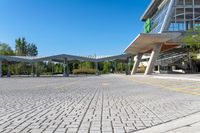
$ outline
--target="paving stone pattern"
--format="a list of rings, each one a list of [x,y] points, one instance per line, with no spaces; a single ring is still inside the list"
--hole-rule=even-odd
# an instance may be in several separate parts
[[[115,133],[132,132],[176,119],[200,111],[200,97],[198,96],[176,92],[169,90],[128,80],[120,76],[114,75],[106,75],[104,76],[57,78],[20,78],[0,79],[0,132],[5,133],[24,132],[41,133]]]

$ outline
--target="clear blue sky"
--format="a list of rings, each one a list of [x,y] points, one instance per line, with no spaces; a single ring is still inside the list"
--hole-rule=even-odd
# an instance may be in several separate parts
[[[108,55],[121,54],[138,33],[143,32],[143,24],[140,20],[140,17],[143,13],[151,0],[1,0],[0,9],[0,42],[8,43],[13,49],[15,44],[14,40],[19,37],[25,37],[27,41],[37,44],[39,51],[39,55],[43,56],[46,55],[64,54],[85,55]]]

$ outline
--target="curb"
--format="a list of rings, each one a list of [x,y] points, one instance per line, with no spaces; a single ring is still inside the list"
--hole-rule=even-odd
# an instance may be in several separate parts
[[[166,123],[156,126],[142,130],[135,132],[138,133],[163,133],[170,132],[170,131],[178,129],[186,126],[191,125],[195,123],[200,122],[200,112],[193,114],[185,117],[183,118],[178,119],[170,122]]]

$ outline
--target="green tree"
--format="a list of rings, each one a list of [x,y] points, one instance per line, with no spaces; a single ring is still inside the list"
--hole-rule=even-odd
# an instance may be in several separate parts
[[[10,46],[9,45],[5,43],[1,43],[0,46],[0,55],[4,55],[9,56],[14,55],[14,53]],[[10,70],[12,70],[8,72],[14,73],[13,70],[14,72],[14,68],[13,64],[12,66],[8,63],[10,62],[4,61],[3,64],[3,68],[2,68],[4,76],[6,73],[7,75],[8,69],[9,64],[10,66]]]
[[[103,73],[109,73],[110,71],[110,69],[111,63],[107,61],[108,62],[104,62],[103,65]]]
[[[28,56],[37,56],[38,54],[38,50],[36,45],[32,43],[33,44],[29,44],[25,47],[27,47],[27,50],[26,51]]]
[[[5,43],[1,43],[0,46],[0,55],[14,55],[14,52],[13,51],[9,45]]]
[[[198,27],[200,26],[196,27],[194,32],[191,33],[190,30],[188,33],[182,40],[183,43],[187,45],[186,46],[190,49],[190,52],[194,53],[198,53],[200,48],[200,27]]]
[[[197,58],[200,51],[200,28],[198,25],[193,32],[192,30],[187,32],[186,31],[186,35],[182,40],[182,41],[185,45],[187,49],[188,53],[188,60],[190,68],[188,69],[192,72],[195,71],[195,68],[193,64],[194,63],[199,61],[199,59]]]
[[[80,64],[79,68],[82,68],[80,69],[85,68],[90,68],[88,69],[93,68],[94,68],[94,63],[90,62],[80,62]]]
[[[16,55],[21,56],[26,56],[27,54],[27,43],[24,37],[23,38],[19,38],[15,40],[16,45],[15,46],[15,51]]]

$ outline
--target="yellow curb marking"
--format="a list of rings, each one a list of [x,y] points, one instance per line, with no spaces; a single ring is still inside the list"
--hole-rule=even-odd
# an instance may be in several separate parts
[[[196,95],[200,95],[200,92],[195,92],[192,90],[200,90],[200,88],[193,89],[189,87],[194,87],[192,86],[186,86],[182,88],[173,88],[176,87],[175,85],[170,85],[164,84],[163,83],[162,81],[157,81],[149,80],[147,81],[149,82],[141,81],[141,79],[137,80],[139,79],[132,78],[128,78],[122,77],[125,79],[134,80],[136,82],[142,84],[140,83],[150,85],[152,86],[161,87],[160,89],[164,89],[169,90],[180,92],[188,94]],[[156,83],[160,83],[160,85],[158,84],[154,84]],[[180,83],[176,83],[180,85],[182,84]],[[167,83],[166,80],[164,83]],[[153,81],[153,83],[151,82]],[[171,86],[175,86],[173,87]]]

